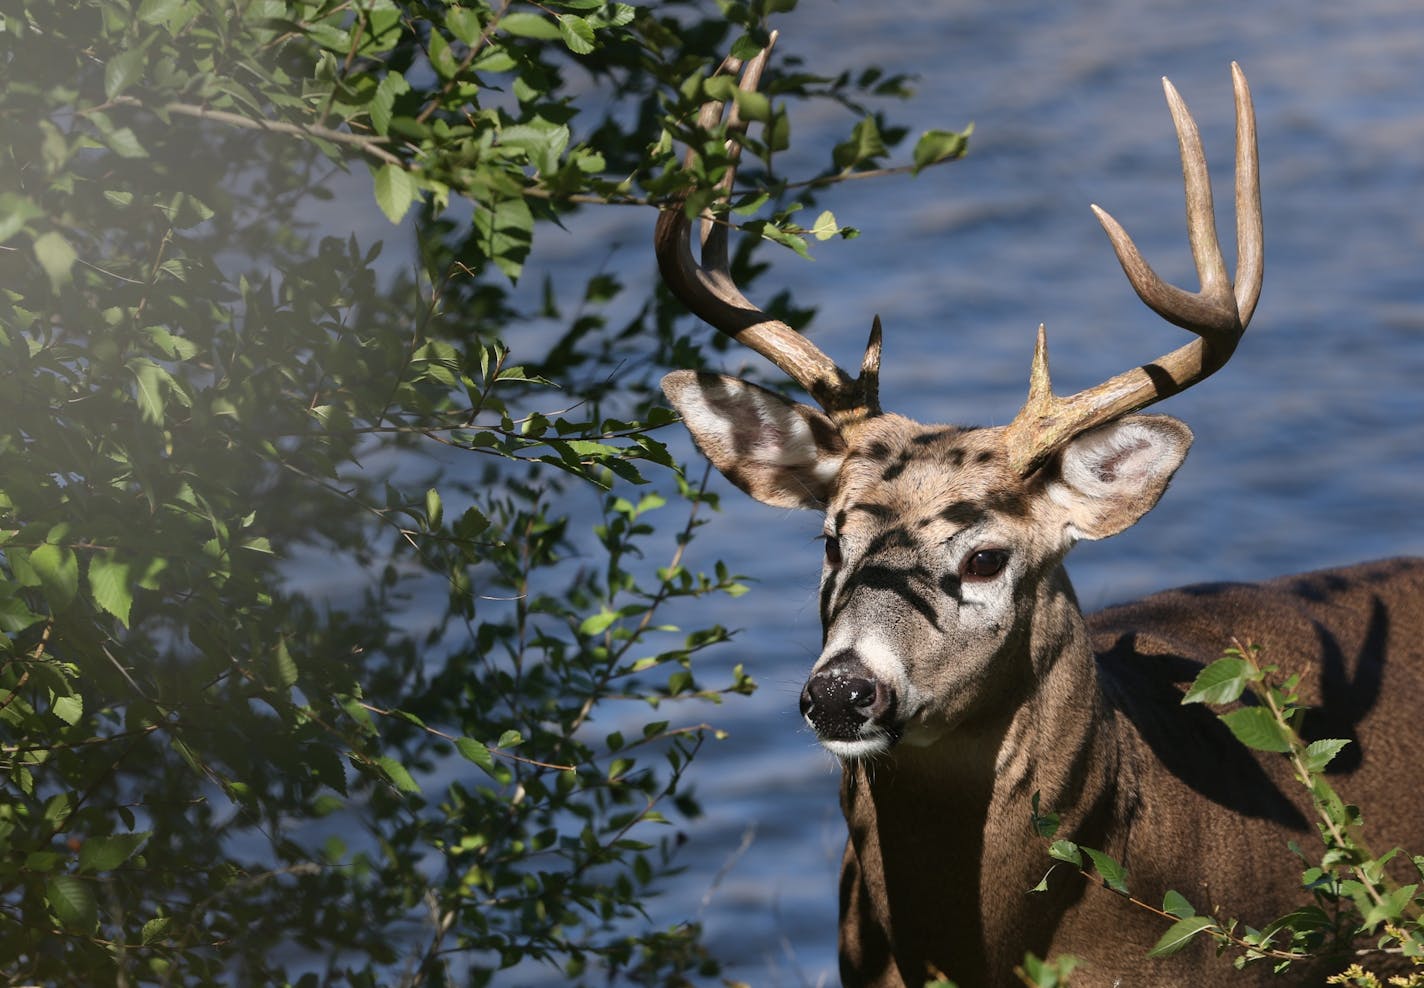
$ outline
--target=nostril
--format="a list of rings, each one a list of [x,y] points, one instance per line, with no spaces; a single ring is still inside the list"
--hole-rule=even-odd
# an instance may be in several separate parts
[[[813,680],[805,686],[801,692],[799,702],[799,707],[800,713],[803,718],[807,717],[815,702],[815,698],[812,687],[815,681]]]
[[[847,694],[847,698],[855,707],[864,708],[872,706],[876,699],[876,686],[874,682],[863,678],[856,677],[843,680],[843,687]]]

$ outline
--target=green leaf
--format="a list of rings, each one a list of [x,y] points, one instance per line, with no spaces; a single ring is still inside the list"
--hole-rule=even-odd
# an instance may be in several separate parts
[[[579,627],[579,634],[589,636],[595,636],[605,631],[619,619],[620,615],[616,612],[605,610],[585,618]]]
[[[1124,894],[1128,894],[1128,887],[1126,883],[1127,870],[1123,866],[1110,856],[1100,851],[1085,847],[1081,850],[1088,855],[1102,880],[1110,888]]]
[[[1274,752],[1286,752],[1290,750],[1290,742],[1286,732],[1266,708],[1253,706],[1239,708],[1220,715],[1220,719],[1240,742],[1253,749]]]
[[[143,0],[138,9],[137,16],[140,22],[153,25],[161,25],[168,21],[183,5],[188,0]]]
[[[1182,919],[1193,917],[1196,913],[1194,908],[1186,898],[1174,890],[1168,890],[1164,896],[1162,910]]]
[[[374,179],[374,193],[378,205],[392,224],[399,224],[405,215],[416,196],[416,187],[413,179],[405,169],[392,162],[381,167],[376,173]]]
[[[117,559],[113,554],[100,552],[90,558],[87,570],[87,578],[92,598],[101,609],[117,618],[122,625],[128,627],[133,599],[130,580],[130,565]]]
[[[75,725],[83,715],[83,699],[81,695],[73,694],[55,697],[51,709],[55,716],[71,726]]]
[[[588,54],[595,50],[596,45],[593,28],[585,19],[571,15],[560,15],[558,21],[558,26],[561,37],[567,47],[575,54]]]
[[[162,425],[164,418],[164,395],[165,385],[171,384],[171,377],[167,371],[152,361],[142,358],[134,358],[127,363],[134,376],[136,385],[135,395],[143,420],[151,424]]]
[[[295,685],[299,677],[299,670],[287,647],[285,637],[278,640],[277,644],[272,656],[272,672],[277,685],[284,690],[288,690]]]
[[[449,79],[454,77],[459,70],[459,62],[448,42],[438,30],[431,30],[429,37],[428,51],[431,64],[442,78]]]
[[[1183,949],[1191,939],[1203,930],[1214,926],[1214,921],[1206,916],[1191,916],[1177,921],[1162,936],[1154,947],[1149,951],[1147,956],[1152,958],[1169,956]]]
[[[515,36],[544,40],[559,40],[562,35],[560,26],[548,17],[538,14],[522,12],[506,14],[498,23],[500,30]]]
[[[948,160],[954,160],[962,157],[968,149],[968,137],[973,129],[971,125],[962,132],[935,130],[925,132],[918,140],[913,153],[913,173],[917,174],[926,167]]]
[[[105,67],[105,97],[111,101],[142,76],[148,58],[143,48],[132,48],[122,52],[111,58]]]
[[[459,753],[468,760],[478,765],[488,771],[493,768],[493,758],[487,746],[480,741],[467,737],[460,737],[455,739],[455,746]]]
[[[96,902],[88,882],[73,875],[56,875],[45,881],[45,897],[50,910],[57,920],[66,928],[85,933],[91,932],[98,926],[98,911]]]
[[[811,230],[814,237],[819,241],[824,241],[836,236],[839,231],[839,226],[832,211],[826,209],[818,217]]]
[[[32,244],[34,255],[48,277],[53,289],[58,292],[68,285],[71,279],[71,270],[77,258],[77,253],[65,238],[57,232],[49,231],[35,238]]]
[[[887,150],[873,116],[866,116],[854,127],[850,139],[835,146],[832,157],[837,171],[845,171],[863,163],[870,163],[876,158],[885,154]]]
[[[1213,662],[1200,672],[1183,698],[1182,704],[1203,703],[1217,705],[1233,702],[1240,697],[1250,679],[1251,665],[1243,659],[1234,657],[1224,657]]]
[[[407,769],[394,759],[388,756],[381,756],[376,759],[376,763],[389,780],[399,791],[410,793],[420,792],[420,788]]]
[[[398,96],[409,91],[410,87],[401,73],[390,70],[380,81],[371,102],[369,110],[373,128],[382,136],[388,135],[395,100]]]
[[[497,742],[496,747],[500,749],[507,749],[516,747],[523,743],[524,740],[520,732],[513,730],[506,730],[501,735]]]
[[[157,917],[146,922],[141,929],[140,940],[142,944],[148,945],[165,937],[171,922],[171,917]]]
[[[30,553],[29,561],[41,581],[46,598],[50,604],[52,610],[58,611],[67,608],[77,594],[78,586],[78,559],[70,548],[45,542]]]
[[[1060,839],[1055,841],[1050,845],[1049,853],[1052,858],[1064,861],[1080,868],[1083,864],[1079,846],[1072,841]]]
[[[111,871],[126,862],[151,836],[151,832],[141,832],[93,837],[86,839],[80,849],[78,866],[81,872],[98,872]]]
[[[1347,739],[1322,739],[1311,743],[1305,750],[1304,759],[1307,770],[1315,773],[1322,772],[1338,753],[1351,742]]]

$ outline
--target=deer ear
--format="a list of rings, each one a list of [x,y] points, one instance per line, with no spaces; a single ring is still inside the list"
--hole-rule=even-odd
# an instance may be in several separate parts
[[[661,385],[666,397],[682,416],[698,447],[722,474],[757,500],[776,507],[823,508],[846,455],[846,444],[835,424],[822,412],[803,404],[798,404],[761,387],[724,375],[679,370],[663,377]]]
[[[1069,538],[1101,539],[1119,533],[1134,524],[1156,504],[1191,446],[1192,432],[1183,422],[1167,416],[1134,414],[1079,435],[1064,448],[1057,461],[1057,477],[1048,484],[1048,495],[1067,510]]]

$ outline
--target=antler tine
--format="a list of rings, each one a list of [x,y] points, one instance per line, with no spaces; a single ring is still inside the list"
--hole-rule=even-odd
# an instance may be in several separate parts
[[[708,209],[701,214],[700,263],[692,256],[691,225],[684,202],[678,201],[661,210],[653,237],[660,271],[667,286],[693,313],[718,330],[765,357],[810,394],[842,428],[879,414],[878,397],[879,336],[878,321],[858,378],[853,379],[827,355],[786,323],[768,315],[744,296],[731,276],[728,252],[728,223]],[[745,65],[729,55],[717,73],[742,73],[737,87],[744,92],[755,92],[778,34],[772,31],[766,47]],[[729,200],[742,147],[737,135],[746,128],[734,103],[727,121],[729,167],[719,183],[721,204]],[[697,122],[701,131],[711,130],[723,116],[726,101],[714,100],[702,105]],[[689,146],[685,160],[691,166],[698,152]]]
[[[1027,401],[1005,431],[1011,462],[1024,475],[1031,473],[1074,436],[1180,392],[1215,372],[1229,360],[1255,309],[1263,278],[1263,237],[1254,113],[1249,88],[1239,65],[1232,63],[1236,113],[1236,189],[1238,280],[1233,287],[1217,238],[1208,170],[1196,123],[1176,89],[1164,78],[1163,85],[1178,137],[1184,179],[1188,236],[1202,290],[1192,293],[1164,281],[1152,270],[1120,223],[1095,204],[1091,207],[1107,233],[1128,280],[1143,302],[1165,319],[1199,336],[1151,363],[1129,370],[1085,391],[1063,398],[1051,394],[1045,332],[1040,325]]]

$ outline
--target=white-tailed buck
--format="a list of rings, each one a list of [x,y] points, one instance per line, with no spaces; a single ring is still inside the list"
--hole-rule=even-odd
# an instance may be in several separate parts
[[[1308,805],[1282,757],[1253,757],[1205,707],[1179,705],[1184,685],[1236,638],[1260,644],[1270,660],[1307,674],[1312,735],[1353,739],[1337,766],[1344,795],[1364,805],[1372,841],[1424,851],[1424,801],[1420,798],[1418,704],[1424,691],[1424,561],[1386,561],[1244,585],[1197,585],[1083,617],[1063,567],[1064,554],[1079,539],[1101,539],[1126,529],[1157,503],[1193,438],[1175,418],[1134,413],[1211,375],[1231,357],[1256,305],[1262,277],[1262,232],[1253,107],[1245,79],[1235,65],[1237,274],[1233,283],[1218,245],[1206,165],[1194,120],[1170,83],[1165,85],[1184,167],[1190,246],[1203,287],[1194,294],[1160,281],[1118,223],[1094,206],[1130,282],[1149,308],[1197,337],[1177,350],[1067,398],[1052,394],[1042,327],[1032,362],[1027,403],[1006,427],[923,425],[880,409],[877,382],[882,337],[876,323],[859,374],[853,378],[799,334],[751,304],[729,278],[726,222],[702,222],[697,261],[685,209],[661,212],[655,247],[664,280],[694,314],[772,361],[820,404],[820,411],[729,376],[678,371],[662,384],[704,453],[736,485],[767,505],[823,510],[825,547],[819,599],[825,644],[801,696],[801,715],[843,766],[842,803],[849,830],[840,883],[840,975],[850,985],[918,985],[939,971],[965,988],[1011,984],[1025,951],[1081,957],[1073,985],[1212,985],[1269,981],[1269,964],[1234,973],[1205,937],[1171,959],[1145,958],[1168,924],[1067,870],[1052,875],[1047,893],[1028,894],[1048,869],[1046,849],[1029,828],[1032,796],[1062,815],[1061,836],[1104,851],[1127,867],[1135,894],[1150,902],[1177,888],[1197,906],[1259,926],[1309,899],[1287,841],[1312,842]],[[1288,973],[1291,984],[1320,981],[1329,961]],[[757,86],[765,51],[742,71],[742,88]],[[714,127],[724,106],[705,105],[700,124]]]

